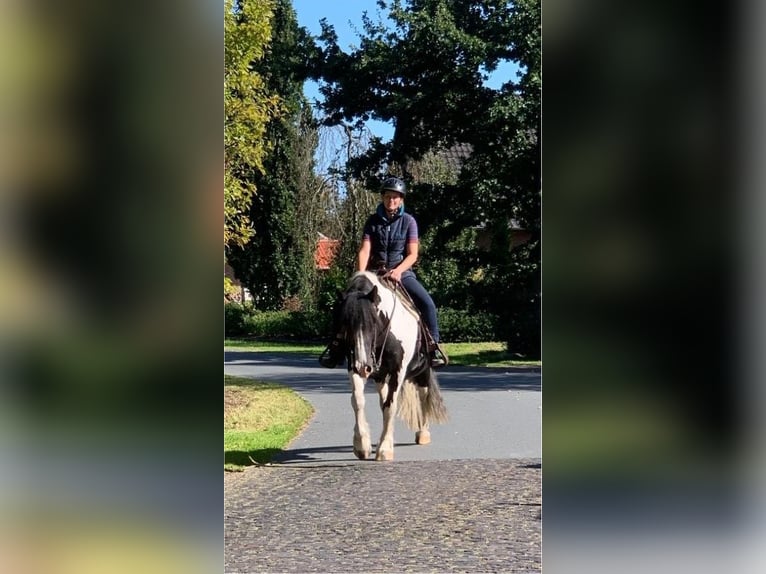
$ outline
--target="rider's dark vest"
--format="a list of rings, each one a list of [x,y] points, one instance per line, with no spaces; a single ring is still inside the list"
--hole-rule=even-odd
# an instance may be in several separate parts
[[[367,269],[376,269],[384,265],[388,269],[396,267],[404,259],[406,250],[407,236],[411,226],[416,225],[413,217],[405,212],[395,216],[389,221],[381,207],[369,218],[364,229],[370,234],[371,244],[371,256]]]

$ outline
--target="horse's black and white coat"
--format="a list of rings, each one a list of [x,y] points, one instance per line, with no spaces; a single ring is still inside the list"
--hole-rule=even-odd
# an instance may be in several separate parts
[[[377,460],[393,460],[394,438],[394,415],[398,414],[411,429],[416,430],[416,442],[421,445],[430,442],[429,422],[445,422],[447,417],[436,377],[420,344],[420,319],[416,311],[396,292],[383,284],[375,274],[361,271],[352,277],[337,310],[336,320],[346,341],[349,375],[352,388],[352,401],[356,422],[354,429],[354,454],[360,458],[367,458],[372,453],[369,427],[364,412],[365,401],[364,386],[367,379],[371,378],[376,382],[383,416],[383,429],[376,453]]]

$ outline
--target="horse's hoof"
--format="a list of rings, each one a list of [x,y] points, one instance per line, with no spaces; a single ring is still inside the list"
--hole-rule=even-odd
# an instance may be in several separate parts
[[[416,433],[415,441],[417,445],[421,445],[430,444],[431,440],[430,432],[426,431],[420,431]]]
[[[369,451],[365,451],[359,450],[354,449],[354,455],[359,459],[364,460],[368,458],[369,458],[370,453]]]
[[[379,461],[392,461],[394,458],[393,451],[378,451],[376,455],[376,460]]]

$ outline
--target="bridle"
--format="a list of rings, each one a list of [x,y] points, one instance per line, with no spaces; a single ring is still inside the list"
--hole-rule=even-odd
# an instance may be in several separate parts
[[[380,367],[385,347],[386,342],[390,333],[391,324],[396,308],[398,300],[397,292],[398,290],[398,281],[393,286],[393,298],[394,300],[391,312],[386,323],[385,331],[380,348],[379,356],[375,357],[375,351],[377,347],[378,333],[379,332],[376,328],[373,338],[370,353],[373,361],[372,368],[372,373],[377,373]],[[355,364],[355,356],[354,345],[349,345],[349,353],[350,357],[349,364],[350,367]],[[357,368],[353,367],[354,371]]]

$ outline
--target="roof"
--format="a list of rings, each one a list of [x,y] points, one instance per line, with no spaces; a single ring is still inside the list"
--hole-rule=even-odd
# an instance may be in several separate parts
[[[328,237],[320,233],[316,248],[314,254],[316,268],[322,270],[329,270],[338,253],[340,246],[340,241],[328,238]]]
[[[458,172],[460,171],[465,161],[471,156],[473,149],[470,144],[458,143],[445,150],[441,150],[436,154],[441,158],[443,158],[448,166]]]

